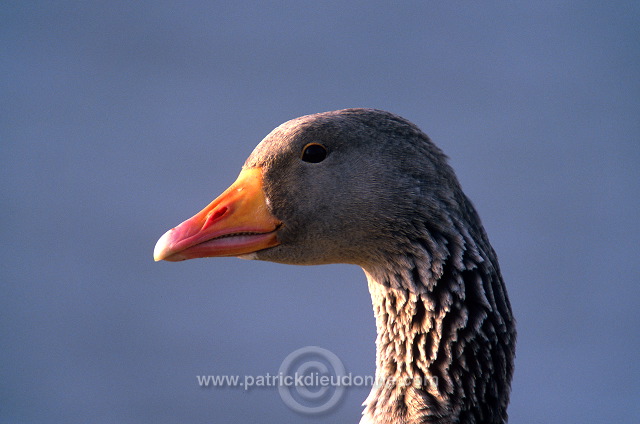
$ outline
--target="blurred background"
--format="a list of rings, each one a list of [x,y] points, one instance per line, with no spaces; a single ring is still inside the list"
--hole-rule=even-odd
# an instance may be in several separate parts
[[[512,423],[640,422],[640,319],[639,202],[640,160],[640,7],[637,2],[438,2],[328,1],[46,2],[4,2],[0,7],[0,186],[1,192],[0,423],[65,423],[358,422],[368,388],[350,388],[337,408],[322,417],[300,415],[285,407],[276,389],[202,389],[195,379],[200,374],[257,375],[276,372],[288,353],[311,344],[334,352],[352,374],[371,375],[375,368],[375,325],[364,274],[355,266],[296,267],[230,258],[154,264],[153,245],[166,230],[194,214],[232,183],[253,147],[276,125],[300,115],[349,107],[373,107],[392,111],[416,123],[448,154],[465,190],[477,207],[499,258],[517,320],[519,336],[510,415]]]

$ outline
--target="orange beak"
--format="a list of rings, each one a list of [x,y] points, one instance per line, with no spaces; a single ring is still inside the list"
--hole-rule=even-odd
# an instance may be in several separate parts
[[[158,241],[154,250],[154,260],[176,261],[204,257],[235,256],[247,254],[278,245],[277,231],[281,223],[268,210],[262,187],[262,168],[244,169],[232,185],[199,213],[164,234]]]

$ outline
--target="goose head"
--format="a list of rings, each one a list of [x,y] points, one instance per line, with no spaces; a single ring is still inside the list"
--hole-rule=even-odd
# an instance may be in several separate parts
[[[349,109],[300,117],[287,122],[274,129],[256,148],[246,161],[239,177],[231,187],[194,217],[166,233],[158,242],[155,252],[156,260],[179,260],[212,256],[236,256],[289,264],[353,263],[366,268],[384,262],[395,252],[399,252],[428,224],[442,232],[447,230],[447,215],[461,215],[455,197],[460,195],[455,177],[443,154],[424,134],[408,121],[387,112],[368,109]]]
[[[506,423],[515,344],[515,325],[496,257],[473,206],[463,193],[446,157],[417,126],[392,113],[371,109],[347,109],[299,117],[277,127],[258,145],[246,161],[236,182],[196,215],[164,234],[155,246],[154,259],[173,261],[204,257],[233,256],[290,264],[350,263],[364,268],[378,326],[376,379],[420,377],[417,386],[385,385],[374,387],[367,401],[362,423]]]

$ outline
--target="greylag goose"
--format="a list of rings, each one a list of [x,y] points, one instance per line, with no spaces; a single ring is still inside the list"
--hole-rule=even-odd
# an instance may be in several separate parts
[[[290,264],[346,263],[360,265],[366,274],[377,326],[376,381],[408,381],[412,384],[375,384],[366,401],[361,423],[506,423],[516,339],[515,324],[497,259],[474,207],[462,191],[444,153],[415,125],[394,114],[374,109],[348,109],[299,117],[277,127],[252,151],[236,181],[201,212],[161,236],[154,250],[155,260],[177,261],[203,257],[234,256]]]

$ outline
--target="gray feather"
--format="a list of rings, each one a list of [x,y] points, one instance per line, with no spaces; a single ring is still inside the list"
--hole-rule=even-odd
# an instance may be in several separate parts
[[[257,253],[257,259],[296,264],[352,263],[362,266],[367,277],[377,325],[377,381],[409,381],[413,384],[385,384],[374,387],[365,403],[362,423],[506,423],[516,337],[514,320],[497,259],[474,207],[464,194],[444,154],[415,125],[393,114],[373,109],[348,109],[297,118],[278,127],[261,142],[245,163],[245,167],[263,167],[264,189],[273,214],[284,223],[279,235],[281,245]],[[301,150],[309,143],[320,143],[328,149],[328,156],[320,164],[300,161]]]

